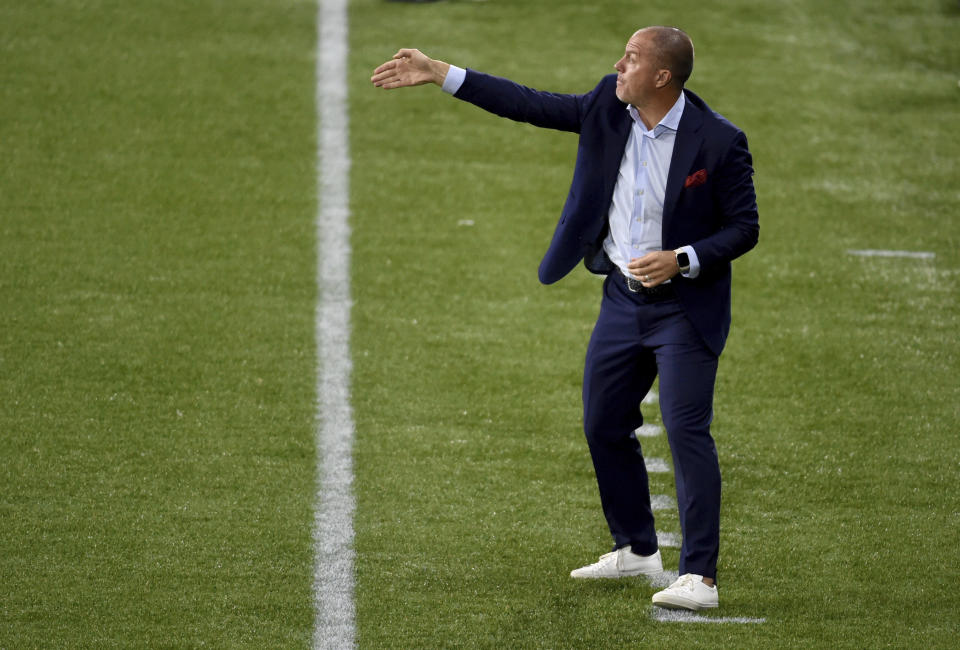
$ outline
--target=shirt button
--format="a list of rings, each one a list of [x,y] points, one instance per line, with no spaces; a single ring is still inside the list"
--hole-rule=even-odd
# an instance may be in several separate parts
[[[641,166],[645,167],[647,166],[647,162],[646,161],[642,161],[641,164]]]
[[[633,248],[635,249],[639,249],[639,244],[633,244]]]

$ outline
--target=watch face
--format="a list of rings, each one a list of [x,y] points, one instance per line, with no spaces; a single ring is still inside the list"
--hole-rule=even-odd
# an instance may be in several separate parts
[[[677,260],[679,267],[684,268],[689,267],[689,257],[686,252],[682,252],[677,254]]]

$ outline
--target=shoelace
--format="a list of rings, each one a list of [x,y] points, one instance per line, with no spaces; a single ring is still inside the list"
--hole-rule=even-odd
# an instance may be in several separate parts
[[[613,558],[617,555],[617,550],[600,556],[599,561],[593,565],[598,567],[606,564]]]
[[[693,591],[696,585],[697,579],[691,574],[683,574],[670,588],[683,588],[689,591]]]
[[[615,555],[616,556],[618,551],[613,551],[600,556],[599,561],[585,568],[591,569],[594,571],[600,571],[608,564],[612,561],[616,563]]]

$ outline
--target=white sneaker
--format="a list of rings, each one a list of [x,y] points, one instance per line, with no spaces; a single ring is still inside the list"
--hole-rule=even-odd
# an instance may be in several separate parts
[[[718,607],[718,593],[716,585],[707,585],[702,580],[702,576],[688,573],[681,576],[667,588],[654,594],[652,598],[653,604],[668,609],[684,609],[696,611]]]
[[[659,550],[649,556],[644,556],[633,553],[628,545],[627,546],[601,556],[598,562],[573,570],[570,575],[574,578],[616,578],[641,575],[652,577],[662,572],[662,562]]]

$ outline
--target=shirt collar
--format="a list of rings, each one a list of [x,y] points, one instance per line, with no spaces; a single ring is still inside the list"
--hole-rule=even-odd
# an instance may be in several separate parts
[[[677,131],[680,120],[686,103],[685,94],[681,91],[680,95],[672,107],[652,130],[647,130],[634,105],[627,105],[627,110],[634,122],[642,131],[646,135],[657,137],[666,130]]]

